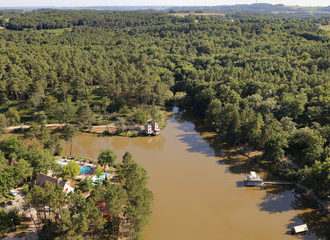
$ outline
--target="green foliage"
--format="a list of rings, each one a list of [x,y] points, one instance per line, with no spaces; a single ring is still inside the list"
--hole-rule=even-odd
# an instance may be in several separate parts
[[[133,115],[132,118],[134,121],[141,125],[144,125],[147,121],[148,116],[145,110],[141,108],[138,108]]]
[[[78,136],[79,131],[75,126],[68,124],[70,125],[65,125],[62,130],[62,134],[61,136],[66,142],[70,141],[70,157],[72,154],[72,140],[77,134]]]
[[[43,125],[47,123],[47,116],[45,112],[43,111],[39,111],[41,112],[35,112],[33,115],[33,120],[37,123]]]
[[[62,172],[63,176],[67,176],[71,178],[72,179],[73,179],[77,176],[79,175],[80,171],[80,166],[77,162],[73,161],[70,161],[67,165],[63,166]]]
[[[54,156],[59,156],[61,154],[62,150],[61,144],[60,143],[60,139],[57,137],[52,136],[51,138],[47,139],[44,143],[44,147],[50,151]]]
[[[327,199],[329,200],[330,192],[330,161],[328,158],[326,161],[322,162],[317,161],[313,166],[309,167],[306,166],[304,169],[300,170],[301,181],[307,186],[313,189],[316,194],[322,198]]]
[[[0,143],[0,196],[22,183],[32,178],[37,176],[41,172],[45,173],[53,167],[55,163],[55,160],[51,153],[47,150],[39,149],[32,146],[26,147],[20,139],[14,136],[3,139]]]
[[[93,186],[93,182],[91,178],[87,177],[86,178],[80,181],[79,184],[79,189],[83,192],[87,192],[92,190]],[[103,171],[101,167],[102,173]]]
[[[129,164],[133,163],[133,158],[130,152],[125,152],[125,153],[122,158],[122,163],[125,167],[125,165],[129,165]]]
[[[123,187],[119,185],[115,184],[111,184],[107,187],[106,191],[106,195],[105,198],[108,210],[111,215],[117,217],[123,212],[124,208],[127,203],[127,194]]]
[[[6,113],[6,117],[10,125],[15,125],[19,123],[20,123],[20,115],[18,111],[14,108],[9,108],[7,112]]]
[[[85,105],[78,108],[76,115],[77,113],[77,120],[83,127],[87,127],[90,128],[93,122],[94,117],[93,114],[93,113],[88,105]]]
[[[8,212],[5,212],[3,208],[0,208],[0,234],[6,233],[10,231],[14,230],[13,227],[20,224],[21,220],[22,222],[22,217],[19,212],[19,209],[15,208],[10,209]]]
[[[248,15],[244,13],[229,13],[228,18],[235,18],[235,22],[222,20],[217,17],[191,16],[184,18],[173,17],[165,13],[153,12],[73,11],[48,10],[32,11],[34,12],[5,12],[9,23],[3,23],[7,29],[0,30],[0,95],[3,124],[0,128],[11,125],[28,120],[44,123],[46,114],[48,122],[73,123],[88,127],[94,119],[109,120],[108,113],[120,112],[127,115],[127,109],[137,109],[130,117],[139,124],[145,124],[149,117],[158,118],[152,106],[158,107],[174,101],[185,109],[192,109],[201,116],[220,134],[224,136],[229,144],[236,146],[249,145],[264,153],[263,158],[277,165],[286,154],[301,167],[307,166],[312,169],[318,160],[323,164],[329,155],[329,61],[328,57],[329,37],[315,25],[314,20],[283,17]],[[33,176],[50,168],[54,162],[49,151],[26,148],[17,138],[0,141],[2,174],[0,188],[4,191],[14,186],[13,176],[14,168],[5,166],[9,161],[23,159],[33,167]],[[123,169],[124,185],[130,204],[127,208],[129,216],[133,216],[131,231],[140,232],[139,224],[132,224],[142,214],[148,213],[148,209],[139,204],[150,199],[148,192],[144,190],[146,179],[144,171],[129,160],[125,162]],[[71,222],[69,208],[62,222],[61,238],[86,238],[89,226],[84,214],[80,214]],[[47,133],[34,125],[27,137],[42,139],[43,144],[53,153],[58,152],[58,142],[52,142]],[[72,125],[65,125],[63,138],[70,142],[77,132]],[[104,166],[113,164],[116,158],[111,154],[105,154],[99,160]],[[123,119],[116,124],[120,132],[127,130],[127,122]],[[83,231],[79,231],[69,224],[80,224]],[[305,181],[319,193],[318,186]],[[117,226],[118,221],[113,220],[112,226]]]
[[[98,157],[98,163],[104,166],[104,170],[106,167],[107,166],[112,167],[114,164],[117,157],[113,150],[109,149],[108,149],[101,151],[101,152]]]
[[[307,127],[305,128],[299,129],[294,132],[290,138],[288,152],[295,162],[301,166],[307,165],[309,166],[313,165],[317,161],[322,160],[324,149],[323,147],[325,142],[326,142],[324,138],[322,138],[317,130],[313,130]]]
[[[4,114],[0,114],[0,132],[3,132],[7,126],[8,122],[6,116]]]
[[[73,137],[77,135],[79,131],[78,130],[77,128],[72,125],[65,125],[62,130],[62,138],[66,141],[71,141]]]
[[[94,171],[94,174],[98,177],[100,177],[102,175],[103,171],[102,167],[99,166],[98,165]]]

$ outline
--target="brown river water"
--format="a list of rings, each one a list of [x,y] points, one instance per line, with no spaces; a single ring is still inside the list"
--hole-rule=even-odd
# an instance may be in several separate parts
[[[149,186],[155,197],[152,219],[144,234],[144,240],[200,240],[204,239],[215,240],[254,240],[317,239],[313,233],[300,236],[292,236],[289,232],[293,225],[303,224],[300,215],[305,213],[309,210],[295,207],[297,200],[293,189],[282,189],[282,191],[267,191],[260,188],[245,188],[242,183],[244,173],[234,174],[229,171],[228,165],[219,163],[214,150],[205,139],[210,133],[197,133],[194,124],[178,113],[168,119],[167,126],[162,130],[161,135],[154,137],[138,137],[134,138],[120,137],[109,137],[83,133],[73,139],[73,146],[72,155],[96,159],[100,151],[109,147],[115,150],[119,160],[126,150],[131,152],[135,160],[148,171],[149,178]],[[63,143],[64,155],[69,153],[69,144]]]

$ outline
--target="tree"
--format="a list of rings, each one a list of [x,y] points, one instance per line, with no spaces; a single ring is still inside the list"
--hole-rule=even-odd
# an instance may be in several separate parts
[[[44,143],[44,147],[50,151],[54,156],[59,156],[61,154],[62,150],[62,149],[59,137],[54,137],[54,136],[48,139]]]
[[[19,123],[20,121],[20,116],[18,111],[14,108],[9,108],[7,112],[6,113],[6,117],[10,125],[14,125]]]
[[[62,137],[66,142],[70,141],[70,157],[72,154],[72,141],[73,139],[79,132],[77,128],[71,125],[65,125],[63,128],[62,133]]]
[[[327,161],[322,162],[318,161],[310,167],[305,166],[305,168],[299,171],[299,175],[301,176],[301,180],[306,186],[310,187],[314,190],[317,195],[324,199],[328,199],[329,201],[330,191],[330,159],[325,160]]]
[[[49,150],[45,149],[39,149],[35,147],[31,146],[30,146],[24,155],[23,159],[30,163],[30,164],[33,169],[33,176],[36,177],[39,173],[43,173],[47,174],[48,170],[52,169],[56,164],[54,156],[53,156]]]
[[[307,127],[300,129],[296,130],[291,136],[289,140],[289,145],[288,152],[294,161],[301,166],[307,165],[310,166],[316,161],[320,161],[322,157],[324,150],[323,146],[326,141],[319,133],[317,130],[311,129]]]
[[[25,198],[25,203],[24,201],[25,208],[30,209],[30,214],[32,208],[35,208],[37,212],[37,218],[38,216],[40,219],[40,214],[43,210],[44,212],[44,206],[46,206],[46,196],[44,188],[41,187],[37,185],[34,185],[26,195]]]
[[[132,199],[146,186],[147,182],[147,176],[146,171],[135,163],[133,163],[126,166],[125,166],[121,169],[121,173],[122,173],[125,179],[125,182],[124,187],[126,190],[128,194],[129,199]]]
[[[68,176],[72,179],[73,179],[77,176],[79,175],[80,171],[80,166],[77,162],[73,161],[70,161],[68,164],[63,167],[62,172],[64,176]]]
[[[132,163],[133,163],[133,158],[130,152],[125,152],[125,153],[122,158],[122,161],[123,165],[128,165]]]
[[[98,165],[94,171],[94,174],[98,177],[100,177],[102,175],[103,171],[102,167],[99,166]]]
[[[213,123],[215,127],[220,127],[221,123],[222,105],[221,101],[220,100],[216,98],[211,101],[206,111],[206,117]]]
[[[20,184],[21,182],[25,181],[29,178],[32,177],[33,171],[33,167],[32,169],[30,163],[22,159],[21,159],[14,165],[13,172],[15,177],[16,185]]]
[[[98,163],[104,166],[104,172],[106,168],[106,166],[112,167],[114,164],[117,157],[113,150],[109,149],[108,149],[101,151],[101,152],[98,157]]]
[[[7,119],[4,114],[0,114],[0,132],[3,132],[7,126]]]
[[[146,111],[141,108],[138,108],[133,115],[133,120],[139,124],[142,125],[146,123],[147,121],[147,115]]]
[[[127,194],[125,190],[124,190],[122,186],[115,184],[110,184],[106,189],[106,194],[105,198],[106,206],[111,217],[110,221],[111,231],[110,233],[116,240],[118,237],[120,223],[120,220],[119,215],[123,213],[124,207],[126,206],[127,202]]]
[[[19,214],[19,209],[15,207],[15,208],[8,209],[10,210],[6,212],[4,208],[0,208],[0,234],[3,234],[9,232],[11,229],[11,231],[15,231],[16,230],[12,228],[14,227],[15,229],[15,226],[20,224],[22,220],[22,217],[20,213]]]
[[[115,123],[115,127],[116,127],[118,133],[121,133],[127,130],[127,127],[126,122],[124,118],[120,117]]]
[[[83,192],[87,192],[92,190],[93,186],[93,182],[91,178],[87,177],[86,178],[80,181],[79,184],[79,189]],[[102,168],[101,170],[103,171]]]
[[[43,111],[39,111],[41,112],[36,112],[33,114],[33,118],[35,122],[39,124],[44,125],[47,123],[47,116],[45,112]],[[52,107],[53,109],[53,106]]]
[[[151,217],[152,211],[151,207],[153,202],[153,195],[151,191],[146,188],[144,188],[135,196],[134,200],[130,201],[130,203],[127,207],[125,214],[127,216],[129,229],[129,233],[132,239],[137,239],[141,238],[141,234],[142,234],[145,227],[148,223],[149,222]]]
[[[85,105],[78,108],[77,113],[76,112],[78,122],[84,127],[86,127],[90,128],[94,119],[94,117],[93,113],[88,105]]]

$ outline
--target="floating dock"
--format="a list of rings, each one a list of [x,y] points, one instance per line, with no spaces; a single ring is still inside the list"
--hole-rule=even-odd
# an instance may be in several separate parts
[[[251,171],[250,174],[246,175],[246,177],[244,181],[245,186],[263,186],[264,184],[281,185],[289,185],[293,184],[291,182],[279,181],[265,181],[258,175],[257,175],[255,171]]]
[[[291,185],[292,183],[291,182],[287,182],[275,181],[264,181],[264,184],[268,184],[281,185]]]

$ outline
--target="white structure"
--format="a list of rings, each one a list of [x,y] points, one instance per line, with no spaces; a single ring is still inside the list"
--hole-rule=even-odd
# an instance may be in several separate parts
[[[68,194],[68,193],[73,192],[74,192],[74,188],[72,187],[66,182],[62,180],[57,179],[53,177],[45,175],[46,174],[39,174],[35,182],[36,185],[40,186],[44,186],[46,182],[47,181],[48,181],[61,186],[62,187],[64,192]]]
[[[160,130],[158,124],[159,123],[154,122],[153,124],[152,122],[153,135],[157,135],[160,134]]]
[[[264,184],[264,182],[259,175],[257,175],[255,171],[251,171],[249,175],[247,175],[244,181],[246,187],[247,186],[263,186]]]
[[[147,125],[146,124],[145,129],[146,134],[151,135],[153,133],[152,126],[151,125]]]
[[[308,231],[308,228],[306,224],[301,224],[303,225],[299,225],[292,228],[292,233],[295,234],[302,233]]]

